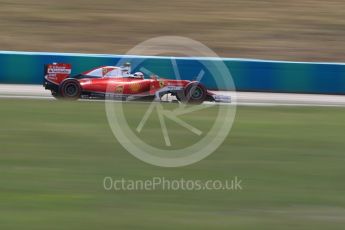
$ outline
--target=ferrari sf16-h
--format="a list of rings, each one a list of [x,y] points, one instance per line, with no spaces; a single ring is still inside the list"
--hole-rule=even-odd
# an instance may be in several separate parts
[[[53,96],[58,99],[71,99],[75,100],[81,98],[104,98],[109,95],[122,100],[137,99],[144,99],[160,100],[165,95],[169,94],[176,97],[179,102],[186,103],[194,103],[198,104],[205,101],[224,102],[230,102],[230,97],[219,95],[209,91],[199,82],[195,81],[181,80],[173,80],[161,78],[152,75],[150,78],[145,78],[143,73],[137,72],[132,74],[129,62],[122,66],[104,66],[93,69],[77,75],[71,76],[72,68],[71,64],[59,63],[45,64],[44,88],[50,90]]]

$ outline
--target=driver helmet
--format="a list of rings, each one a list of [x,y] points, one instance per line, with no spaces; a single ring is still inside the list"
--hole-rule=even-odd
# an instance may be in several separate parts
[[[141,72],[136,72],[132,75],[136,78],[144,78],[144,74]]]

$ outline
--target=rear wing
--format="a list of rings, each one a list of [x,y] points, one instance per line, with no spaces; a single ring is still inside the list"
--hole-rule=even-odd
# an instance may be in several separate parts
[[[71,64],[61,63],[53,63],[51,64],[46,64],[44,67],[44,82],[48,81],[51,83],[58,85],[65,79],[71,76],[72,67]]]

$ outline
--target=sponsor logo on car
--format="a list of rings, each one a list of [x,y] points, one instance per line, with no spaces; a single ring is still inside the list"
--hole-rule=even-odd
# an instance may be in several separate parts
[[[120,85],[121,86],[116,86],[115,89],[115,93],[122,94],[123,92],[124,86]]]
[[[160,88],[163,88],[165,85],[164,81],[160,80],[159,82]]]
[[[57,80],[57,76],[55,75],[51,75],[47,77],[49,78],[47,79],[53,80]]]
[[[60,67],[52,66],[50,67],[49,67],[47,71],[49,75],[50,74],[69,74],[71,73],[71,69],[64,67],[58,66]]]
[[[141,84],[139,83],[134,83],[130,85],[130,88],[131,92],[135,93],[139,92],[140,88],[141,88]]]
[[[102,72],[103,76],[104,76],[113,70],[115,69],[113,68],[102,68]]]

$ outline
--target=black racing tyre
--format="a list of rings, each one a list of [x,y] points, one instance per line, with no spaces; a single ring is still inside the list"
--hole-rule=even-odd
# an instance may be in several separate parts
[[[76,100],[80,98],[82,91],[82,89],[78,80],[74,79],[67,79],[63,81],[59,88],[59,94],[62,98],[72,100]]]
[[[182,96],[181,94],[177,96],[177,99],[184,103],[195,104],[200,104],[204,102],[207,97],[207,91],[205,87],[200,83],[198,82],[191,82],[186,86],[184,90],[184,94]]]

